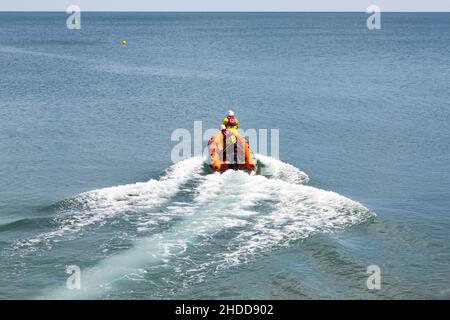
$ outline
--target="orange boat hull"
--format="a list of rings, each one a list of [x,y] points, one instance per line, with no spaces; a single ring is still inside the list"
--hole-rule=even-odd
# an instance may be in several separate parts
[[[226,142],[222,133],[220,132],[211,138],[209,142],[208,141],[210,160],[210,166],[213,171],[218,172],[222,172],[229,169],[255,171],[257,170],[257,162],[255,157],[249,146],[249,143],[247,139],[241,136],[235,136],[236,142],[231,145],[226,146]]]

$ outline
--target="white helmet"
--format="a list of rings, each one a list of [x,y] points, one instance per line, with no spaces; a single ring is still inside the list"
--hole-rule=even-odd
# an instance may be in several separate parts
[[[234,112],[231,110],[228,111],[228,116],[234,116]]]

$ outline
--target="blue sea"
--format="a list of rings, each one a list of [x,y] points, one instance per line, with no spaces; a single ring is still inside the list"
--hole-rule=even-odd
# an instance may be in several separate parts
[[[381,30],[367,30],[365,13],[81,13],[81,30],[66,29],[66,13],[0,13],[0,299],[45,299],[450,299],[450,13],[382,13]],[[279,129],[279,159],[252,146],[263,172],[253,176],[237,170],[213,175],[202,157],[194,155],[174,164],[170,155],[177,142],[170,137],[179,128],[194,133],[194,121],[202,121],[203,129],[219,127],[228,110],[233,109],[243,129]],[[81,282],[74,288],[73,275]]]

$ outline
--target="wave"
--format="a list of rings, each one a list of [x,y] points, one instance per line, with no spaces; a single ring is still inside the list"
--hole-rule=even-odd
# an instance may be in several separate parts
[[[99,224],[104,224],[106,220],[115,218],[117,216],[123,214],[133,215],[142,212],[147,212],[153,208],[157,207],[167,201],[178,192],[182,184],[198,175],[202,168],[202,162],[201,158],[192,158],[176,164],[169,168],[161,178],[133,184],[117,186],[93,190],[65,200],[57,204],[58,212],[53,222],[57,226],[54,230],[40,234],[30,239],[21,239],[16,242],[16,247],[33,246],[42,242],[47,242],[51,241],[55,238],[77,234],[92,225]],[[151,219],[153,217],[144,217],[147,224],[159,222]],[[164,217],[158,217],[164,220]]]
[[[231,170],[222,174],[214,173],[209,174],[200,158],[187,159],[173,166],[159,179],[146,182],[91,191],[65,201],[61,205],[66,213],[59,218],[60,227],[56,230],[41,235],[27,243],[33,245],[39,241],[76,234],[88,226],[106,223],[108,219],[126,215],[134,217],[133,224],[137,232],[144,232],[144,236],[136,238],[132,247],[102,260],[94,267],[83,271],[83,289],[75,292],[64,289],[44,293],[46,298],[88,298],[110,293],[111,287],[132,279],[155,284],[151,276],[153,268],[170,269],[171,277],[162,279],[161,288],[170,287],[170,283],[185,287],[194,282],[200,282],[210,274],[247,262],[265,252],[290,245],[317,233],[332,232],[370,219],[375,215],[359,203],[333,192],[306,185],[309,180],[308,176],[296,167],[268,157],[257,155],[262,167],[262,175],[251,176],[244,172]],[[170,227],[163,229],[159,228],[171,221]]]
[[[31,230],[35,229],[37,225],[51,226],[48,222],[50,220],[49,217],[40,217],[38,218],[25,218],[9,222],[2,224],[0,224],[0,232],[14,231],[21,230],[27,230],[27,229]]]

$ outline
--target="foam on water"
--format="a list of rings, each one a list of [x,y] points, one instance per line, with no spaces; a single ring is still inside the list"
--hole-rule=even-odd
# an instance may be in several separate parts
[[[129,210],[139,214],[139,207],[151,207],[164,201],[169,203],[164,215],[180,217],[169,229],[135,240],[133,247],[103,260],[97,266],[83,271],[83,289],[76,292],[60,289],[44,293],[46,298],[92,298],[109,294],[117,284],[130,279],[151,282],[151,272],[156,268],[170,267],[172,271],[166,286],[175,281],[180,286],[187,286],[191,283],[201,281],[209,274],[255,259],[261,253],[290,245],[315,233],[334,231],[364,221],[374,215],[362,205],[336,193],[304,185],[309,180],[306,174],[292,166],[271,158],[257,156],[270,174],[266,176],[253,176],[241,171],[228,171],[222,174],[200,174],[202,163],[201,159],[190,159],[173,166],[163,178],[143,184],[102,189],[93,191],[75,198],[84,203],[84,214],[91,217],[90,223],[101,221],[105,215],[110,216]],[[194,186],[189,191],[193,199],[170,202],[170,198],[180,190],[182,184],[190,179]],[[137,219],[139,227],[144,228],[146,222]],[[149,220],[157,224],[166,222]],[[67,228],[59,232],[67,232]]]
[[[265,174],[277,179],[296,184],[306,184],[310,181],[308,175],[292,165],[264,155],[257,154],[257,159],[264,164],[264,168]]]
[[[61,208],[53,222],[57,225],[56,229],[39,235],[33,238],[17,241],[17,246],[25,246],[34,245],[43,241],[47,242],[57,237],[65,236],[78,233],[91,225],[105,223],[105,219],[109,219],[121,214],[136,214],[142,211],[146,212],[160,205],[168,200],[179,191],[180,185],[200,174],[203,162],[201,158],[190,158],[171,166],[161,178],[157,180],[152,179],[146,182],[118,186],[99,189],[83,193],[73,198],[68,199],[60,203]],[[151,216],[147,216],[147,223],[158,223],[151,220]],[[164,217],[154,216],[155,219],[160,219],[164,221]]]

